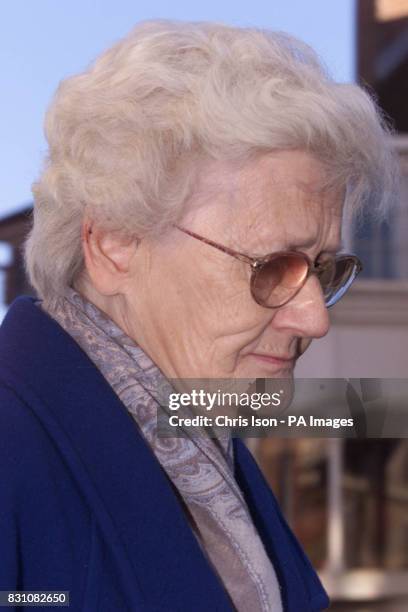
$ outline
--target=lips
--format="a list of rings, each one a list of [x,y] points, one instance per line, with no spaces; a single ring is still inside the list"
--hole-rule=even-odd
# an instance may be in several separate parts
[[[294,364],[295,360],[295,356],[279,356],[275,355],[263,354],[251,353],[250,355],[266,362],[278,365],[289,365]]]

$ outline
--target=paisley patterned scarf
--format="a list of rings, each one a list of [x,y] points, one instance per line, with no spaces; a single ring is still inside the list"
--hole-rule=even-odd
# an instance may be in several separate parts
[[[71,287],[67,287],[64,298],[57,306],[51,307],[40,301],[39,306],[51,316],[72,336],[98,368],[133,417],[156,457],[176,489],[191,526],[205,555],[224,586],[238,612],[282,612],[282,606],[279,586],[273,566],[266,553],[233,472],[232,442],[230,437],[217,441],[203,436],[167,438],[157,436],[157,409],[161,410],[162,389],[170,385],[160,370],[133,340],[124,333],[109,316]]]

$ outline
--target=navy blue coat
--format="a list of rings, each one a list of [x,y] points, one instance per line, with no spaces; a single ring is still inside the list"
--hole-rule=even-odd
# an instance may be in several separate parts
[[[204,556],[189,525],[174,488],[124,406],[97,368],[74,340],[28,296],[20,296],[10,307],[0,328],[0,590],[70,590],[70,612],[102,612],[141,611],[186,612],[231,611],[231,603],[222,585]],[[234,443],[237,478],[267,551],[274,564],[281,587],[285,612],[306,612],[326,609],[329,602],[316,574],[281,514],[276,501],[254,460],[242,441],[235,439]]]

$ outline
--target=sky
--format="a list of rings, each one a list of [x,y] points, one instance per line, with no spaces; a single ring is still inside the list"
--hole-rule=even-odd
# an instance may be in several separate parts
[[[337,81],[354,81],[354,54],[355,0],[208,0],[194,3],[181,0],[114,0],[15,0],[2,4],[0,27],[0,71],[2,86],[0,101],[0,219],[22,208],[31,201],[31,185],[40,173],[42,161],[47,149],[43,133],[44,114],[55,90],[62,79],[85,69],[96,56],[126,34],[138,21],[153,18],[218,21],[237,26],[254,26],[286,31],[302,39],[313,46]]]

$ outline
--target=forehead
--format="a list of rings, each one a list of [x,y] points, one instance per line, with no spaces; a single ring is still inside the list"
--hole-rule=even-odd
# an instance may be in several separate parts
[[[327,244],[334,247],[340,240],[343,197],[342,191],[327,188],[327,175],[323,164],[308,153],[297,151],[282,151],[262,156],[243,165],[238,169],[224,168],[215,173],[222,187],[214,209],[219,226],[224,227],[229,244],[238,244],[259,254],[292,244]]]

